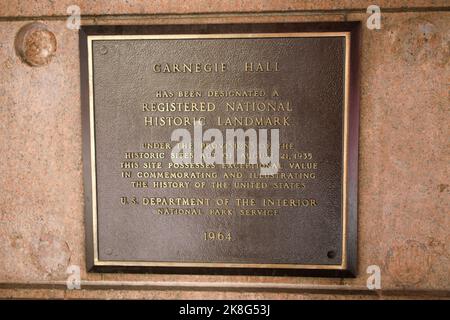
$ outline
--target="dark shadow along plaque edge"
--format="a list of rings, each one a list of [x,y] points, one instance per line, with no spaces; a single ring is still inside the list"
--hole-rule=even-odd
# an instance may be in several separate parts
[[[85,223],[86,267],[89,272],[159,273],[164,274],[197,274],[291,276],[348,277],[355,277],[357,273],[357,209],[358,187],[359,99],[360,21],[350,22],[288,23],[251,24],[168,25],[143,25],[139,26],[123,25],[98,25],[82,26],[79,33],[81,92],[81,109],[82,123]],[[277,33],[331,33],[346,33],[346,100],[343,131],[344,138],[342,175],[344,193],[343,214],[344,220],[342,260],[341,265],[297,265],[257,264],[227,263],[199,263],[163,262],[159,263],[128,261],[102,261],[98,259],[96,232],[96,214],[95,169],[92,165],[95,160],[95,152],[91,152],[92,144],[91,109],[90,92],[88,36],[115,35],[205,35],[250,34],[257,38],[258,34]]]

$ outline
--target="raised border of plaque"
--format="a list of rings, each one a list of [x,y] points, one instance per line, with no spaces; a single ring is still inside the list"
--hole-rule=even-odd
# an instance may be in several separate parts
[[[82,119],[84,189],[85,211],[86,257],[87,270],[93,272],[165,273],[184,274],[231,274],[254,275],[290,276],[355,277],[357,270],[357,217],[358,171],[359,92],[360,22],[323,22],[321,23],[289,23],[243,24],[147,25],[103,25],[82,26],[79,33]],[[343,125],[342,208],[343,228],[341,265],[260,264],[197,262],[106,261],[99,259],[97,236],[97,219],[95,149],[94,110],[91,42],[100,39],[176,39],[229,38],[238,37],[242,38],[287,37],[307,37],[340,36],[345,37],[346,48],[345,65],[345,84]]]

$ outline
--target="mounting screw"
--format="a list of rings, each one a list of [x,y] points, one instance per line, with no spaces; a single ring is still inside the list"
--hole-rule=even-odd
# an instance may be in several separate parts
[[[40,22],[33,22],[22,27],[17,34],[15,41],[15,46],[16,52],[21,59],[24,62],[31,66],[43,66],[49,63],[55,54],[57,47],[57,43],[55,35],[50,31],[48,29],[46,25]]]

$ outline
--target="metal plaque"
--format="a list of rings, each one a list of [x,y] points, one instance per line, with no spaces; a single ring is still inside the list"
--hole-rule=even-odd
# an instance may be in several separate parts
[[[358,124],[358,92],[357,88],[359,27],[356,22],[310,24],[261,24],[161,26],[85,26],[80,32],[82,104],[83,122],[87,256],[88,270],[170,273],[354,276],[356,272],[356,235]]]

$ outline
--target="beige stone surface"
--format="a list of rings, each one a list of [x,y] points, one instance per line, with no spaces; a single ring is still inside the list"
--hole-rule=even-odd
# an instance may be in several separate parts
[[[362,29],[359,219],[359,276],[355,279],[335,279],[296,277],[154,275],[148,274],[87,274],[84,268],[84,238],[78,33],[66,28],[64,18],[42,20],[56,36],[58,49],[51,63],[45,67],[34,68],[22,63],[14,51],[14,39],[17,32],[27,21],[0,20],[0,297],[103,298],[267,298],[292,299],[315,298],[390,298],[403,296],[448,297],[450,290],[449,255],[450,236],[449,193],[449,98],[448,94],[449,66],[449,12],[383,13],[382,30]],[[192,16],[167,17],[161,16],[146,16],[141,19],[105,16],[85,18],[83,24],[193,23],[358,20],[365,21],[367,16],[364,12],[347,14],[236,15]],[[0,16],[64,14],[65,2],[54,2],[49,10],[46,1],[32,2],[29,7],[17,1],[5,1],[0,6]],[[177,282],[222,284],[238,282],[263,287],[257,292],[247,287],[234,291],[215,289],[200,291],[188,287],[183,290],[154,290],[152,286]],[[300,2],[267,1],[272,5],[244,5],[240,6],[207,7],[209,11],[299,10]],[[66,269],[71,264],[82,266],[82,280],[106,285],[103,291],[89,285],[82,291],[65,291]],[[382,291],[375,294],[365,289],[367,265],[380,265],[382,272]],[[195,1],[185,7],[162,5],[159,12],[199,12],[200,3]],[[135,11],[118,5],[104,11],[99,0],[91,9],[92,14]],[[429,7],[443,5],[438,1],[411,1],[411,6]],[[128,290],[121,287],[124,282],[144,283],[142,290]],[[314,8],[334,8],[331,1],[317,1]],[[344,2],[344,8],[358,8],[360,1]],[[136,10],[146,11],[137,2],[133,2]],[[267,289],[277,285],[281,287],[277,292]],[[285,286],[297,286],[289,293]]]
[[[383,270],[383,287],[408,289],[419,288],[450,288],[449,257],[450,234],[449,193],[449,111],[448,81],[449,77],[449,31],[450,13],[435,14],[384,14],[382,30],[374,31],[363,28],[361,84],[360,163],[360,255],[376,253]],[[362,15],[349,15],[348,20],[363,19]],[[373,253],[364,249],[369,242],[374,245]]]
[[[256,300],[261,299],[286,300],[325,299],[352,299],[356,300],[367,299],[379,299],[379,296],[355,295],[346,296],[340,295],[295,294],[277,293],[263,293],[210,291],[206,292],[202,291],[179,291],[175,290],[165,291],[157,291],[103,290],[74,290],[70,291],[58,290],[31,289],[26,290],[16,289],[0,290],[0,298],[31,299],[96,299],[101,296],[104,299],[146,299],[150,300],[161,299],[227,299],[225,300],[245,299]]]
[[[180,0],[155,0],[151,1],[143,0],[117,1],[99,0],[95,1],[83,0],[79,1],[65,0],[56,1],[50,0],[33,1],[15,0],[4,0],[0,5],[0,17],[55,16],[67,16],[67,8],[75,4],[79,6],[83,15],[114,15],[133,14],[137,15],[146,14],[176,14],[203,13],[272,12],[307,11],[365,10],[369,5],[376,4],[384,9],[419,8],[429,8],[450,7],[448,0],[434,0],[430,1],[418,0],[380,0],[375,2],[364,0],[344,0],[340,1],[326,0],[308,0],[304,1],[292,0],[267,0],[263,1],[253,0],[229,0],[225,1],[217,0],[192,1]]]

